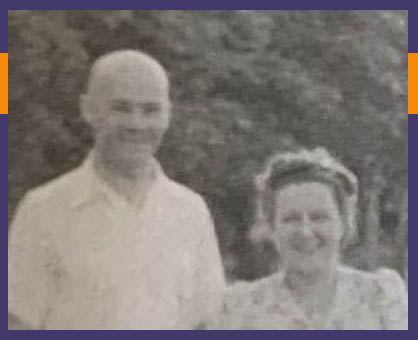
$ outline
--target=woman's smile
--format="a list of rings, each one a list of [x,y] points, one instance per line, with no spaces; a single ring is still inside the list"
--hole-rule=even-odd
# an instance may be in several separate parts
[[[290,246],[295,252],[306,255],[312,255],[318,250],[324,247],[326,243],[325,239],[319,235],[294,235],[289,241]]]

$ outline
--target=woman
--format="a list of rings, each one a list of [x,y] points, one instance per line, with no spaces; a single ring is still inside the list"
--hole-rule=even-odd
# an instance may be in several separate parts
[[[353,174],[329,155],[324,149],[315,149],[277,155],[271,159],[257,181],[260,225],[266,226],[258,229],[275,243],[281,258],[280,272],[255,282],[239,283],[230,288],[225,300],[223,312],[215,327],[230,329],[408,329],[408,299],[405,284],[395,271],[388,269],[382,269],[373,274],[342,265],[339,259],[340,250],[354,234],[355,228],[357,193],[357,180]]]

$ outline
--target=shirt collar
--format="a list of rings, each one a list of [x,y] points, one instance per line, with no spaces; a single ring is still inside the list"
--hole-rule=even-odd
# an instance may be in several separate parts
[[[77,193],[71,203],[74,208],[79,208],[88,203],[100,198],[104,198],[113,201],[117,200],[118,194],[104,181],[100,177],[95,169],[93,164],[94,156],[93,152],[91,152],[79,168],[79,182],[77,186]],[[166,177],[162,168],[158,161],[154,158],[153,165],[156,177],[154,185],[166,179]]]

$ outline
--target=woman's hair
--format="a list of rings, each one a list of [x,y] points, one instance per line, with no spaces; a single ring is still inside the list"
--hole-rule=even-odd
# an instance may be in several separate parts
[[[333,191],[335,200],[345,227],[342,243],[347,244],[353,237],[356,233],[357,229],[356,224],[358,192],[358,184],[356,176],[342,164],[330,155],[326,149],[322,148],[317,148],[310,150],[304,149],[294,152],[277,153],[268,159],[261,173],[256,176],[255,183],[257,192],[256,205],[256,228],[253,232],[253,237],[257,239],[262,238],[265,231],[273,227],[275,202],[275,193],[287,185],[295,183],[310,182],[317,182],[327,184]]]

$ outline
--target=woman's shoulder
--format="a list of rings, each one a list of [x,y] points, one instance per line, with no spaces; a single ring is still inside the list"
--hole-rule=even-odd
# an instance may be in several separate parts
[[[368,272],[348,267],[339,267],[339,278],[340,296],[344,296],[351,301],[345,301],[347,305],[357,306],[367,304],[379,317],[383,329],[403,329],[407,328],[408,312],[408,296],[405,282],[395,270],[387,268],[381,268],[373,272]]]
[[[217,326],[223,329],[309,329],[309,325],[301,314],[299,309],[295,305],[287,290],[283,284],[280,275],[277,274],[272,276],[258,280],[249,282],[237,282],[228,288],[220,321]]]
[[[259,316],[264,314],[263,309],[264,311],[266,300],[266,290],[270,285],[271,278],[266,278],[253,281],[238,281],[229,286],[225,292],[222,310],[220,314],[215,317],[210,324],[209,329],[254,329],[253,323]]]
[[[275,275],[263,278],[252,281],[238,281],[228,287],[225,297],[225,303],[228,307],[239,308],[243,307],[247,305],[260,305],[268,301],[272,294],[274,290],[275,294],[280,294],[280,289],[274,289],[278,281],[277,277]]]
[[[365,292],[370,293],[370,289],[378,293],[385,293],[390,295],[397,292],[406,290],[405,282],[398,273],[397,271],[387,268],[381,268],[373,272],[366,271],[346,266],[340,266],[338,270],[338,279],[353,289],[355,289],[359,292]]]

